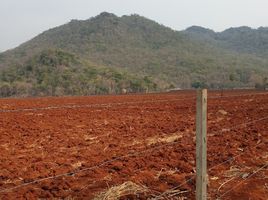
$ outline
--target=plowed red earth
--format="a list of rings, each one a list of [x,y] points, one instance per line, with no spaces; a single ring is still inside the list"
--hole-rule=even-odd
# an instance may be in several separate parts
[[[182,91],[175,93],[115,96],[71,97],[47,98],[0,99],[0,199],[92,199],[112,187],[130,181],[147,188],[147,193],[126,196],[121,199],[156,199],[162,195],[162,199],[195,199],[195,91]],[[209,91],[208,106],[208,195],[209,199],[224,199],[241,200],[245,199],[268,200],[268,93],[252,91],[227,91],[221,92]]]

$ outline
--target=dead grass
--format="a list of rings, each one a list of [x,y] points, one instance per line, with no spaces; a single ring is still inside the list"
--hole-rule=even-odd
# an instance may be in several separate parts
[[[146,141],[147,145],[150,145],[148,146],[153,145],[159,143],[170,143],[174,142],[179,139],[183,137],[183,134],[181,133],[174,133],[176,134],[169,135],[165,137],[161,138],[157,137],[152,137],[147,139]]]
[[[223,110],[219,110],[218,112],[223,115],[227,115],[229,113],[227,111]]]
[[[224,176],[229,178],[232,177],[239,177],[241,174],[241,169],[237,166],[231,166],[229,170],[225,171]]]
[[[153,200],[165,200],[169,199],[167,200],[172,199],[181,200],[185,200],[188,198],[181,195],[185,193],[187,193],[190,191],[182,191],[178,189],[172,189],[168,190],[160,195],[156,196],[150,199]]]
[[[145,143],[148,147],[149,146],[159,143],[170,143],[174,142],[183,137],[183,133],[179,132],[175,132],[177,133],[173,133],[173,134],[162,137],[150,137],[146,139],[144,140],[146,141],[135,140],[130,144],[132,145],[126,144],[124,145],[126,146],[133,146],[143,144]]]
[[[71,164],[72,167],[76,169],[77,168],[81,167],[83,163],[84,162],[79,162],[81,161],[77,162],[73,164]]]
[[[163,168],[156,174],[156,177],[158,180],[160,176],[163,175],[171,175],[175,174],[179,172],[179,170],[177,169],[171,170],[173,169],[166,170]]]
[[[99,137],[96,136],[92,137],[94,136],[88,135],[84,135],[84,140],[87,141],[93,141],[97,139]]]
[[[122,197],[129,195],[135,195],[145,193],[149,190],[144,186],[139,185],[134,183],[130,181],[128,181],[120,185],[109,188],[107,191],[101,193],[94,198],[94,200],[117,200],[121,198]]]

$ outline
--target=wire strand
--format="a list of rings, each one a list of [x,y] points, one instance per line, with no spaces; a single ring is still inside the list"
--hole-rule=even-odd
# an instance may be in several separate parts
[[[262,167],[258,168],[255,172],[254,170],[253,173],[243,180],[239,182],[230,189],[225,192],[219,197],[216,199],[219,200],[224,196],[230,192],[234,189],[236,188],[244,182],[251,178],[252,177],[260,171],[268,166],[268,163],[264,164]]]
[[[180,185],[170,189],[158,196],[157,196],[151,200],[158,200],[162,198],[164,196],[170,191],[178,189],[185,184],[193,180],[195,178],[194,176],[189,179],[180,184]],[[237,155],[230,158],[214,166],[209,168],[208,171],[208,172],[224,164],[236,159],[237,158],[244,154],[247,151],[243,151]],[[243,125],[247,125],[253,123],[267,119],[268,119],[268,117],[264,117],[257,120],[253,120],[249,122],[243,123],[226,129],[233,129]],[[264,143],[260,143],[256,145],[252,147],[250,147],[254,149]],[[216,131],[214,132],[221,133],[226,132],[224,128],[223,130],[219,132],[220,131]],[[194,173],[190,175],[194,175],[197,173]],[[248,147],[247,149],[249,149]]]
[[[143,154],[143,153],[151,151],[155,149],[161,148],[165,146],[168,146],[173,144],[177,144],[179,141],[175,142],[161,145],[142,151],[122,156],[106,161],[94,166],[86,168],[65,173],[38,179],[37,179],[33,181],[21,184],[13,187],[7,188],[0,190],[0,193],[8,192],[9,191],[29,185],[47,180],[54,179],[65,176],[72,176],[78,173],[95,169],[104,166],[113,162],[117,160]],[[244,123],[227,128],[229,130],[243,125],[247,125],[259,121],[263,120],[268,119],[268,117],[263,117],[265,118],[262,118]],[[163,102],[170,101],[172,100],[160,100],[156,101],[146,101],[138,102],[139,103],[158,102]],[[93,104],[89,107],[92,107],[98,105],[120,105],[124,103],[116,103],[114,104]],[[35,109],[33,110],[61,108],[59,107],[50,107],[46,108],[41,108]],[[221,133],[223,132],[227,129],[223,129],[220,131],[216,131],[214,132]],[[185,98],[183,99],[173,99],[172,101],[183,100],[187,99]],[[230,162],[230,160],[243,154],[244,152],[241,153],[241,154],[229,159]],[[180,185],[181,186],[191,180],[192,179],[190,179]],[[34,109],[21,109],[19,110],[24,110],[29,111]],[[67,108],[75,108],[72,106],[67,106]],[[226,161],[223,162],[218,165],[226,163],[228,160]],[[126,102],[129,103],[137,103],[137,102]],[[186,98],[189,99],[196,99],[194,98]],[[90,105],[83,105],[87,107]],[[17,110],[10,110],[11,112]],[[0,110],[1,113],[4,110]],[[232,95],[230,96],[234,96],[236,95]],[[215,165],[213,168],[216,167]],[[178,188],[179,186],[175,187]]]
[[[121,102],[115,103],[92,104],[80,105],[70,105],[56,106],[52,106],[35,108],[31,108],[13,109],[4,109],[0,110],[0,113],[22,112],[34,111],[45,110],[66,109],[83,108],[92,108],[105,107],[109,107],[117,105],[123,105],[149,103],[171,102],[173,101],[192,100],[196,99],[196,97],[190,97],[189,98],[185,98],[165,99],[155,100],[139,101],[135,101],[125,102],[119,103]],[[220,96],[216,96],[208,97],[208,99],[218,99],[234,97],[252,96],[261,95],[267,95],[268,93],[268,92],[264,92],[266,93],[258,93],[250,94],[236,95]]]
[[[78,173],[85,171],[89,171],[104,166],[113,162],[121,159],[130,157],[143,154],[150,151],[157,149],[164,148],[162,147],[168,146],[179,143],[181,141],[175,141],[175,142],[164,144],[144,150],[144,151],[137,152],[121,156],[115,158],[107,161],[105,161],[97,165],[82,169],[78,170],[74,170],[70,172],[65,173],[38,179],[35,180],[30,182],[21,184],[17,186],[12,187],[0,190],[0,193],[11,191],[15,189],[19,188],[32,184],[42,182],[46,180],[54,179],[65,176],[72,176]],[[235,126],[241,126],[245,124],[256,123],[254,122],[263,120],[267,118],[268,120],[268,117],[264,118],[262,118],[258,120],[254,120],[250,122],[240,124]],[[228,160],[223,162],[218,165],[226,163]],[[243,151],[241,154],[244,153]],[[233,158],[229,159],[230,160]]]
[[[191,173],[193,174],[189,174],[193,176],[189,179],[185,181],[179,185],[172,188],[157,196],[152,199],[153,200],[159,200],[163,197],[169,193],[169,191],[176,190],[180,188],[187,183],[191,181],[195,178],[196,173]],[[232,160],[235,160],[235,158],[239,157],[246,152],[244,150],[243,152],[235,156],[230,158],[230,159],[225,160],[225,161],[218,164],[208,169],[208,172]],[[264,143],[260,143],[256,145],[251,148],[255,148],[261,144],[262,144]]]
[[[32,111],[47,110],[62,109],[66,109],[85,108],[98,108],[115,106],[120,105],[128,105],[135,104],[150,103],[154,103],[169,102],[173,101],[190,100],[194,100],[195,98],[196,97],[192,97],[190,98],[183,98],[164,100],[159,100],[137,101],[112,103],[94,104],[76,105],[72,105],[54,106],[45,107],[33,108],[26,108],[10,110],[0,110],[0,113],[17,112]]]
[[[170,146],[174,144],[176,144],[179,142],[173,142],[171,143],[163,144],[152,148],[137,152],[128,154],[127,155],[119,156],[113,159],[111,159],[107,161],[102,162],[97,165],[92,166],[87,168],[85,168],[78,170],[74,170],[70,172],[60,174],[53,176],[51,176],[34,180],[27,183],[20,184],[20,185],[0,190],[0,193],[6,192],[19,188],[32,184],[41,182],[47,180],[54,179],[65,176],[72,176],[79,173],[86,171],[95,170],[93,169],[99,168],[106,165],[118,160],[130,157],[141,155],[147,152],[153,151],[153,150],[162,148],[166,146]]]

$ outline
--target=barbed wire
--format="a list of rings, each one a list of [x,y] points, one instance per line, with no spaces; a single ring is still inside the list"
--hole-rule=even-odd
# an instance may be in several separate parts
[[[264,118],[260,118],[255,120],[248,121],[240,124],[225,128],[221,130],[220,131],[221,132],[220,133],[229,131],[236,128],[241,126],[244,125],[250,124],[253,123],[267,119],[268,119],[268,117],[262,117]],[[110,136],[110,134],[101,134],[103,135],[92,136],[91,142],[92,141],[103,138]],[[75,148],[78,150],[86,149],[90,146],[84,146],[86,147]],[[209,134],[214,134],[219,132],[219,131],[212,131],[213,132],[209,132]],[[71,149],[68,147],[68,148],[66,147],[61,147],[61,150],[67,149]],[[94,144],[93,142],[92,144]]]
[[[169,193],[169,191],[171,191],[176,190],[180,188],[184,185],[192,181],[195,177],[196,173],[191,173],[192,177],[183,182],[179,185],[172,188],[157,196],[152,199],[153,200],[159,200],[163,197]],[[231,161],[233,161],[237,158],[244,154],[247,151],[244,151],[240,153],[239,154],[228,159],[214,166],[209,168],[208,171],[208,172],[220,166],[222,166],[222,165]],[[255,148],[259,146],[264,143],[260,143],[256,145],[251,148]]]
[[[176,141],[178,142],[174,142],[157,146],[146,150],[121,156],[103,162],[97,165],[86,168],[65,173],[47,177],[38,179],[25,183],[9,188],[7,188],[0,190],[0,193],[2,193],[10,191],[29,185],[41,182],[47,180],[54,179],[65,176],[74,176],[75,174],[96,169],[111,163],[117,160],[118,160],[134,156],[140,155],[150,151],[168,146],[175,144],[176,144],[180,141]],[[19,109],[15,110],[0,110],[0,112],[12,112],[25,111],[46,110],[62,108],[72,108],[93,107],[105,107],[105,106],[109,107],[113,105],[122,105],[135,104],[144,103],[165,102],[175,101],[186,100],[195,100],[195,96],[194,98],[182,98],[178,99],[160,100],[149,101],[131,102],[116,103],[102,104],[96,104],[84,105],[78,106],[80,105],[64,106],[54,106],[42,108]],[[221,131],[222,132],[238,127],[242,125],[245,125],[266,119],[268,118],[267,116],[263,118],[244,123],[227,128]],[[231,160],[243,154],[245,152],[242,152],[242,153],[221,163],[217,165],[218,166]],[[255,94],[249,94],[245,95],[236,95],[224,96],[225,97],[246,96],[253,95],[253,96],[257,94]],[[176,187],[177,188],[190,181],[192,179],[188,179],[188,180]],[[216,98],[223,98],[223,96],[220,96]],[[211,97],[211,98],[215,98],[216,97]],[[212,167],[214,168],[217,166]],[[216,132],[218,131],[213,131]]]
[[[240,181],[230,189],[225,192],[219,197],[216,199],[219,200],[234,189],[236,188],[244,182],[251,178],[252,177],[260,171],[265,168],[268,167],[268,163],[265,164],[259,168],[255,171],[254,171],[247,177],[243,180]]]
[[[223,128],[220,132],[218,131],[213,131],[208,134],[211,134],[220,133],[227,132],[233,129],[235,129],[242,126],[242,125],[246,125],[251,124],[256,122],[261,121],[268,119],[268,115],[267,117],[263,117],[263,118],[256,119],[242,123],[237,125],[238,124],[225,128]]]
[[[224,98],[235,97],[250,96],[263,95],[267,95],[268,93],[268,92],[259,92],[257,93],[246,94],[234,95],[222,95],[220,94],[216,96],[209,97],[207,98],[214,99],[219,99]]]
[[[52,106],[35,108],[31,108],[13,109],[4,109],[0,110],[0,113],[5,113],[20,112],[35,111],[46,110],[65,109],[85,108],[89,108],[108,107],[119,105],[129,105],[134,104],[153,103],[170,102],[174,101],[193,100],[197,99],[195,98],[197,97],[191,97],[187,98],[183,98],[167,99],[154,100],[138,101],[123,102],[111,103],[95,104],[75,105]],[[268,92],[264,92],[266,93],[260,93],[248,94],[238,95],[218,96],[213,96],[209,97],[208,95],[208,99],[217,99],[235,97],[251,96],[262,95],[267,95],[268,93]]]
[[[180,188],[184,185],[193,180],[195,178],[194,176],[189,179],[188,179],[182,183],[180,185],[170,189],[163,193],[153,198],[152,200],[159,200],[169,193],[169,191],[176,190]],[[208,172],[218,167],[223,165],[224,164],[234,160],[244,154],[247,151],[242,151],[242,152],[214,166],[209,168],[208,171]],[[266,117],[256,120],[252,120],[254,121],[244,123],[227,128],[228,130],[236,128],[243,125],[247,125],[253,123],[267,119],[268,119],[268,117]],[[216,132],[220,134],[221,133],[226,132],[226,129],[223,129],[223,130],[219,132],[220,131],[214,131],[216,134]],[[259,144],[250,147],[250,148],[256,148],[262,144],[264,143],[259,143]],[[190,175],[194,175],[197,173],[194,173]],[[248,147],[247,150],[249,149]]]
[[[219,131],[215,131],[210,133],[211,134],[218,132],[216,133],[222,133],[228,131],[226,130],[231,130],[235,128],[237,128],[241,126],[254,123],[260,121],[267,119],[268,119],[268,117],[263,117],[265,118],[261,118],[257,120],[252,120],[245,123],[243,123],[227,128],[225,128]],[[233,157],[232,157],[229,159],[219,164],[218,165],[213,167],[214,168],[218,167],[219,166],[232,160],[232,159],[234,160],[235,158],[240,156],[241,155],[237,155]],[[79,151],[80,150],[88,149],[90,147],[88,146],[84,147],[76,148],[75,150]],[[101,135],[96,138],[97,139],[104,138],[102,137],[106,137],[108,136],[106,133],[105,135]],[[66,147],[61,147],[60,149],[62,150],[66,150],[71,149]],[[255,148],[259,145],[257,145],[252,148]],[[147,139],[146,137],[145,140]]]
[[[42,182],[47,180],[54,179],[61,177],[68,176],[73,176],[79,173],[86,171],[90,171],[101,167],[114,162],[118,160],[126,158],[140,155],[144,155],[144,153],[152,151],[156,149],[160,149],[164,147],[169,146],[176,144],[180,142],[180,140],[160,145],[141,151],[132,153],[129,154],[116,157],[107,161],[102,162],[96,165],[90,167],[77,170],[77,169],[70,172],[60,174],[43,178],[41,178],[25,183],[18,185],[13,187],[7,188],[0,190],[0,193],[4,193],[7,192],[29,185]],[[254,123],[261,120],[268,119],[268,117],[267,117],[256,120],[251,121],[251,123]],[[187,181],[176,187],[177,188],[178,188],[186,183],[192,179],[193,177],[192,178],[187,180]],[[231,158],[217,165],[218,166],[225,163],[229,160],[229,161],[234,158]],[[245,124],[250,124],[250,122],[246,122],[248,123],[243,123],[239,125],[241,126]],[[244,152],[241,153],[241,154],[242,155]],[[238,156],[239,155],[235,156],[238,157]],[[237,124],[236,127],[238,126]]]
[[[42,182],[46,180],[54,179],[65,176],[73,176],[78,173],[82,173],[81,172],[93,170],[114,162],[115,161],[123,159],[130,157],[141,155],[145,153],[168,146],[170,146],[179,142],[177,141],[178,142],[173,142],[160,145],[147,149],[138,152],[130,153],[129,154],[116,157],[107,161],[102,162],[96,165],[90,167],[77,170],[74,170],[70,172],[60,174],[53,176],[51,176],[34,180],[27,183],[24,183],[13,187],[7,188],[0,190],[0,193],[2,193],[14,190],[15,189],[19,188],[36,183]]]
[[[185,100],[194,100],[195,98],[196,97],[192,97],[190,98],[182,98],[162,100],[156,100],[138,101],[122,102],[112,103],[94,104],[76,105],[72,105],[54,106],[45,107],[33,108],[29,108],[15,109],[7,110],[9,109],[0,110],[0,113],[15,112],[32,111],[47,110],[61,109],[65,109],[84,108],[96,108],[101,107],[99,108],[106,107],[104,108],[108,107],[120,105],[128,105],[135,104],[152,103],[156,103],[167,102]]]
[[[233,129],[239,128],[240,127],[244,125],[252,124],[256,122],[263,121],[263,120],[268,119],[268,117],[265,117],[261,118],[253,120],[248,121],[243,123],[237,124],[236,125],[221,129],[220,131],[215,131],[209,132],[209,134],[222,133],[230,131]],[[93,137],[92,137],[91,141],[94,141],[96,138],[96,140],[100,139],[105,138],[111,135],[112,134],[104,134],[100,135],[97,136]],[[88,146],[76,148],[75,150],[80,150],[87,149],[92,145],[88,145]],[[62,147],[59,149],[63,150],[67,150],[71,148],[69,147]],[[94,144],[96,143],[92,143],[90,144]],[[174,134],[176,133],[171,133]],[[145,140],[147,139],[146,137]],[[70,147],[73,148],[75,147]]]

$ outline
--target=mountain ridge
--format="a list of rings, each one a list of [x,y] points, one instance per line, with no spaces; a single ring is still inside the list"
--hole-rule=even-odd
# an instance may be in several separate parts
[[[216,32],[210,29],[208,29],[198,26],[192,26],[185,30],[185,32],[191,34],[191,35],[200,39],[204,39],[213,41],[220,42],[222,47],[231,50],[236,51],[240,53],[247,53],[262,57],[268,57],[268,27],[260,27],[256,29],[247,26],[233,27],[227,29],[221,32]]]
[[[250,44],[236,43],[232,41],[238,39],[236,35],[229,32],[234,31],[237,35],[237,29],[232,29],[225,32],[217,33],[212,30],[196,26],[191,27],[183,31],[175,31],[156,22],[136,14],[128,16],[119,17],[111,13],[104,12],[97,16],[86,20],[72,20],[68,23],[45,31],[31,40],[14,49],[0,54],[0,90],[4,84],[4,90],[12,90],[12,92],[5,92],[5,96],[17,95],[16,91],[17,85],[27,85],[25,95],[84,95],[100,93],[97,89],[101,84],[101,93],[119,93],[124,89],[133,92],[139,92],[156,90],[160,91],[175,87],[186,88],[197,87],[224,88],[243,87],[253,87],[257,84],[262,84],[267,74],[267,60],[261,51],[266,49],[266,28],[259,28],[265,40],[263,44],[253,46],[253,53],[247,49]],[[73,73],[77,80],[71,79],[70,83],[76,83],[78,92],[68,92],[70,88],[58,81],[52,84],[53,79],[43,77],[53,76],[52,70],[58,75],[58,80],[63,80],[63,72]],[[83,77],[83,84],[78,79],[87,71],[93,70],[100,75],[92,77]],[[62,57],[69,60],[74,56],[78,63],[65,63],[63,68],[61,61]],[[35,58],[41,55],[45,55],[47,60],[51,61],[52,66]],[[35,68],[45,68],[42,72],[36,74]],[[49,92],[45,89],[51,86],[56,87]],[[78,88],[82,86],[86,88],[82,93]],[[232,43],[240,45],[238,49],[231,45]],[[217,34],[222,34],[228,38],[224,40],[222,35]],[[108,74],[102,72],[111,70]],[[30,73],[27,69],[33,69]],[[32,76],[26,76],[27,72]],[[71,70],[80,69],[75,72]],[[24,72],[20,75],[18,71]],[[104,79],[100,81],[103,74]]]

